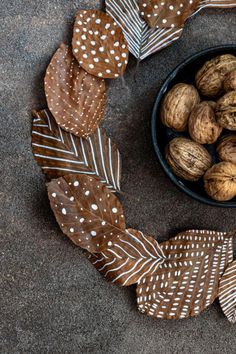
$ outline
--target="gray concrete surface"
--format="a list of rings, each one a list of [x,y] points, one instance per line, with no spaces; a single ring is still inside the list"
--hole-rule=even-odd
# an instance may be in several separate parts
[[[173,322],[146,318],[136,310],[134,288],[122,288],[109,284],[96,272],[83,255],[60,231],[49,207],[42,173],[32,157],[30,143],[31,117],[30,112],[32,108],[42,108],[46,105],[43,90],[43,76],[50,57],[61,41],[69,42],[72,28],[73,17],[77,9],[99,7],[99,1],[91,0],[43,0],[39,1],[23,0],[1,0],[1,7],[1,211],[1,348],[0,353],[161,353],[201,354],[236,353],[236,327],[231,326],[224,317],[217,302],[197,318]],[[150,114],[157,89],[167,74],[188,55],[204,48],[219,44],[235,42],[236,24],[236,10],[204,10],[189,21],[180,40],[166,49],[141,63],[136,82],[134,81],[135,61],[131,60],[125,75],[126,87],[118,80],[109,83],[106,116],[103,124],[117,143],[123,156],[123,203],[128,225],[153,234],[160,240],[165,240],[177,231],[192,227],[226,230],[235,228],[236,210],[214,208],[199,203],[182,194],[165,176],[155,158],[150,139]]]

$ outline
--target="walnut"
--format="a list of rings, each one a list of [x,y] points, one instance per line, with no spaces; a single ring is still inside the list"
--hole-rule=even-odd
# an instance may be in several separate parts
[[[187,138],[177,137],[170,141],[166,148],[166,159],[171,168],[176,175],[186,180],[193,181],[197,181],[205,172],[212,164],[211,156],[205,148],[201,145]]]
[[[227,92],[234,90],[236,90],[236,69],[232,71],[226,76],[224,81],[223,84],[224,91]]]
[[[178,131],[182,131],[186,130],[189,116],[194,106],[199,102],[200,102],[200,98],[198,93],[194,86],[182,83],[179,83],[174,86],[166,95],[163,101],[161,108],[161,112],[160,114],[163,124]]]
[[[236,196],[236,164],[229,162],[221,162],[214,165],[205,173],[204,178],[204,186],[207,193],[210,197],[216,200],[221,201],[226,201],[231,199]]]
[[[236,164],[236,134],[231,134],[224,137],[220,140],[218,145],[217,148],[217,152],[218,156],[221,161],[226,161],[231,162]]]
[[[219,95],[223,88],[223,83],[225,78],[228,73],[236,68],[236,57],[230,54],[221,55],[216,57],[211,60],[206,62],[201,69],[197,72],[195,80],[196,81],[196,85],[201,94],[205,96],[212,97]]]
[[[191,138],[195,141],[201,144],[211,144],[215,142],[218,138],[222,131],[222,127],[218,124],[215,118],[215,114],[213,109],[212,104],[205,101],[202,102],[195,106],[190,115],[188,123],[189,133]]]
[[[217,101],[216,110],[215,108],[216,115],[216,119],[219,125],[229,130],[236,130],[236,91],[231,91],[227,93]]]

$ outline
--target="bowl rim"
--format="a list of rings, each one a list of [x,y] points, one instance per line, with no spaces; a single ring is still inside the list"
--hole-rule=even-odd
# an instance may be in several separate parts
[[[166,78],[158,90],[152,112],[151,123],[151,130],[152,142],[154,149],[156,155],[158,160],[164,171],[170,179],[178,188],[184,192],[190,197],[200,202],[213,206],[227,208],[236,208],[236,202],[224,201],[226,202],[217,201],[200,195],[181,183],[181,181],[173,174],[164,157],[160,150],[157,137],[156,131],[158,119],[157,116],[157,112],[158,108],[170,82],[173,80],[180,70],[184,68],[187,65],[201,57],[208,54],[213,54],[218,51],[222,50],[236,50],[236,44],[226,44],[224,45],[220,45],[207,48],[197,52],[189,56],[174,68],[171,72]]]

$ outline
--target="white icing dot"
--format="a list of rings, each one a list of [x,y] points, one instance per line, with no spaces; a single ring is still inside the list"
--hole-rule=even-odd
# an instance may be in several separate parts
[[[117,213],[118,209],[117,211],[117,208],[113,207],[115,208],[112,208],[112,212],[115,213]]]
[[[75,31],[75,32],[79,33],[80,31],[80,30],[76,28]]]
[[[111,70],[110,69],[106,69],[106,73],[109,73],[107,74],[111,73]]]
[[[72,195],[70,198],[70,201],[74,201],[74,197]]]
[[[78,49],[76,47],[74,50],[74,53],[77,53],[78,51]]]
[[[96,21],[96,24],[100,24],[101,23],[101,19],[96,19],[95,23]]]
[[[106,63],[109,63],[110,61],[107,57],[105,60]]]
[[[70,232],[73,233],[74,232],[74,228],[70,228]]]
[[[98,206],[96,204],[92,204],[91,206],[93,210],[98,210]]]
[[[66,215],[67,213],[66,209],[64,208],[62,208],[62,214]]]
[[[106,35],[102,35],[101,38],[103,40],[104,40],[108,37]]]
[[[174,6],[172,5],[170,5],[169,8],[170,10],[174,10]]]
[[[119,42],[118,41],[114,43],[114,47],[118,47],[119,46]]]
[[[99,58],[94,58],[94,60],[93,58],[94,62],[99,62]]]
[[[92,46],[95,46],[96,44],[96,42],[94,41],[92,41],[90,42]]]
[[[86,46],[84,45],[82,45],[81,48],[82,50],[86,50]]]
[[[177,15],[180,15],[182,13],[179,11],[177,11]]]
[[[77,181],[76,181],[72,184],[76,187],[79,186],[79,182]]]
[[[83,56],[86,60],[88,57],[88,55],[87,54],[83,54]]]
[[[162,23],[166,24],[164,23],[167,23],[167,19],[163,19],[162,22]]]
[[[82,25],[82,21],[77,21],[78,26],[79,25]]]
[[[84,40],[88,39],[87,38],[85,34],[84,34],[80,37]]]
[[[108,243],[108,246],[112,246],[112,242],[110,240]]]
[[[91,192],[87,190],[85,193],[85,194],[87,197],[90,193]]]
[[[109,29],[111,25],[108,23],[105,25],[105,29]]]
[[[100,52],[104,52],[104,47],[100,47],[99,50]]]
[[[98,235],[97,234],[96,231],[92,230],[94,231],[91,231],[91,235],[94,236]]]
[[[56,193],[54,193],[56,192],[52,193],[52,197],[55,198],[56,197]]]
[[[96,51],[95,50],[91,50],[91,54],[94,55],[96,55]]]
[[[99,74],[98,72],[98,76],[101,77],[104,75],[100,72]]]
[[[126,56],[126,53],[122,53],[122,57],[125,58],[126,58],[127,54]]]
[[[94,65],[93,64],[89,64],[89,66],[92,70],[94,67]]]
[[[101,224],[104,226],[106,224],[105,220],[104,222],[103,220]]]
[[[80,223],[83,223],[85,219],[84,218],[80,218],[79,222],[80,220]]]
[[[114,50],[110,50],[110,54],[115,54],[115,51]]]

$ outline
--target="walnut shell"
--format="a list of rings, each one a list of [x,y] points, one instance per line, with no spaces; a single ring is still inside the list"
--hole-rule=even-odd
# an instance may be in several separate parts
[[[231,91],[227,93],[217,101],[216,110],[215,108],[216,115],[216,119],[219,125],[229,130],[236,130],[236,91]]]
[[[212,164],[211,156],[205,148],[201,145],[187,138],[177,137],[170,141],[166,148],[166,159],[171,168],[176,175],[186,180],[193,181],[197,181],[206,171]]]
[[[162,103],[160,116],[163,124],[178,131],[182,131],[186,130],[189,116],[194,106],[199,102],[200,102],[200,98],[198,93],[194,86],[182,83],[179,83],[174,86],[166,95]]]
[[[236,164],[229,162],[221,162],[214,165],[205,173],[204,178],[204,186],[207,193],[210,197],[216,200],[221,201],[226,201],[231,199],[236,196]]]
[[[201,69],[197,72],[195,80],[196,81],[196,85],[201,94],[205,96],[212,97],[216,96],[222,91],[223,87],[223,83],[225,78],[228,73],[236,68],[236,57],[230,54],[221,55],[216,57],[205,63]]]
[[[195,141],[201,144],[211,144],[215,142],[218,138],[222,132],[222,128],[217,122],[215,118],[215,114],[213,109],[211,105],[206,101],[202,101],[202,102],[195,106],[190,115],[188,123],[189,133],[191,138]]]
[[[219,141],[219,143],[217,147],[217,152],[218,156],[221,161],[226,161],[231,162],[236,164],[236,134],[232,134],[224,137]]]
[[[223,87],[225,92],[230,92],[228,91],[236,90],[236,69],[227,74],[223,83]]]

